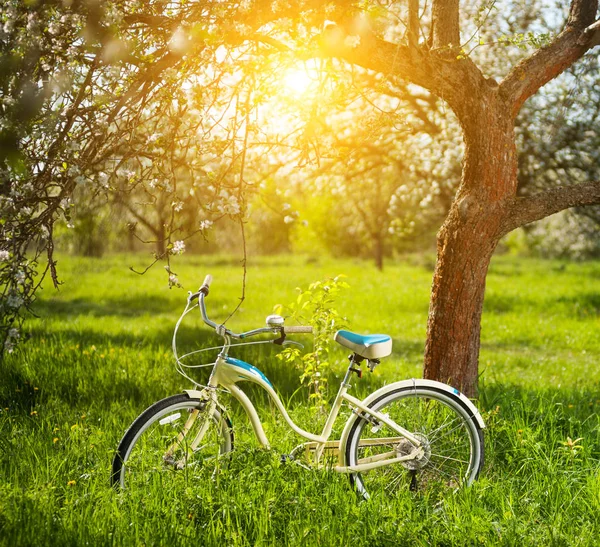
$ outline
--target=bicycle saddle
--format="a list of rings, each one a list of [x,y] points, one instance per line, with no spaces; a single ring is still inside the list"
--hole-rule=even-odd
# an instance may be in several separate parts
[[[366,335],[362,335],[344,330],[338,330],[334,336],[334,340],[344,347],[348,348],[360,356],[367,359],[378,359],[390,355],[392,350],[392,341],[390,336],[382,334]]]

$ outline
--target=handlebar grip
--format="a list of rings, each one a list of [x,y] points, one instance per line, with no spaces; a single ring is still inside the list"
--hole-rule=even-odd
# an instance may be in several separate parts
[[[313,331],[313,327],[311,326],[286,326],[282,329],[285,334],[300,333],[312,333]]]
[[[199,290],[201,292],[206,296],[209,292],[209,288],[212,281],[213,280],[212,275],[208,274],[205,278],[203,283]]]

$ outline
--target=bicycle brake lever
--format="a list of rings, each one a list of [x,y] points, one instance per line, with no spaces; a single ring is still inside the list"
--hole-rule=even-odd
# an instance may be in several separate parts
[[[188,295],[187,299],[189,303],[190,302],[199,296],[200,292],[198,290],[196,293],[192,293],[192,291],[188,291]]]
[[[286,340],[281,343],[282,346],[291,345],[295,345],[301,348],[302,350],[304,347],[304,345],[298,342],[289,340]]]

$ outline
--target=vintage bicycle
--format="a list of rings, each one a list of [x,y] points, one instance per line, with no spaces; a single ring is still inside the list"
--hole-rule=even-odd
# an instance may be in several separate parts
[[[116,487],[131,488],[153,484],[164,485],[166,481],[194,479],[207,469],[218,470],[234,447],[233,425],[220,395],[226,391],[241,404],[260,444],[268,449],[270,445],[257,412],[251,400],[238,384],[245,381],[255,383],[267,392],[289,427],[305,440],[284,458],[310,468],[327,467],[338,473],[347,474],[356,491],[366,499],[376,492],[393,493],[396,489],[405,487],[411,490],[454,489],[471,484],[478,476],[484,461],[483,420],[475,405],[454,387],[432,380],[410,379],[388,384],[361,400],[350,394],[352,375],[361,376],[363,364],[371,371],[392,351],[392,339],[386,335],[362,335],[341,329],[335,334],[335,341],[351,352],[348,366],[321,433],[308,432],[294,423],[269,379],[254,365],[229,355],[230,351],[256,335],[273,335],[267,342],[282,345],[298,343],[287,339],[288,335],[313,332],[308,326],[287,326],[280,315],[267,316],[266,326],[242,333],[236,333],[208,319],[205,305],[212,279],[209,274],[196,294],[188,294],[187,305],[176,325],[173,340],[173,350],[178,370],[194,384],[193,388],[156,402],[135,419],[120,441],[112,463],[112,482]],[[184,317],[198,306],[204,322],[224,339],[219,352],[215,362],[207,365],[184,365],[182,359],[205,350],[197,350],[179,357],[176,344],[177,331]],[[201,386],[185,372],[186,367],[211,366],[210,378],[205,386]],[[344,405],[352,409],[340,438],[334,440],[329,437]],[[232,340],[243,341],[233,345]]]

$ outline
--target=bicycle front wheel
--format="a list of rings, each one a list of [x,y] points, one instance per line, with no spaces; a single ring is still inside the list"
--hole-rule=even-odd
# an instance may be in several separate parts
[[[231,422],[217,406],[209,415],[210,404],[197,398],[191,398],[187,393],[181,393],[159,401],[150,407],[138,417],[127,431],[118,446],[112,465],[112,485],[123,488],[165,488],[185,486],[188,481],[198,479],[207,468],[213,470],[218,466],[220,457],[233,449],[233,432]]]
[[[383,414],[408,431],[421,442],[422,450],[414,459],[408,459],[350,475],[351,483],[363,497],[368,498],[377,494],[392,495],[401,488],[433,494],[471,484],[477,477],[483,464],[484,455],[483,432],[459,398],[448,391],[429,386],[419,386],[418,381],[415,386],[399,388],[383,395],[371,403],[368,407]],[[372,416],[362,414],[355,417],[345,447],[346,464],[352,466],[367,462],[396,458],[418,453],[412,443]]]

